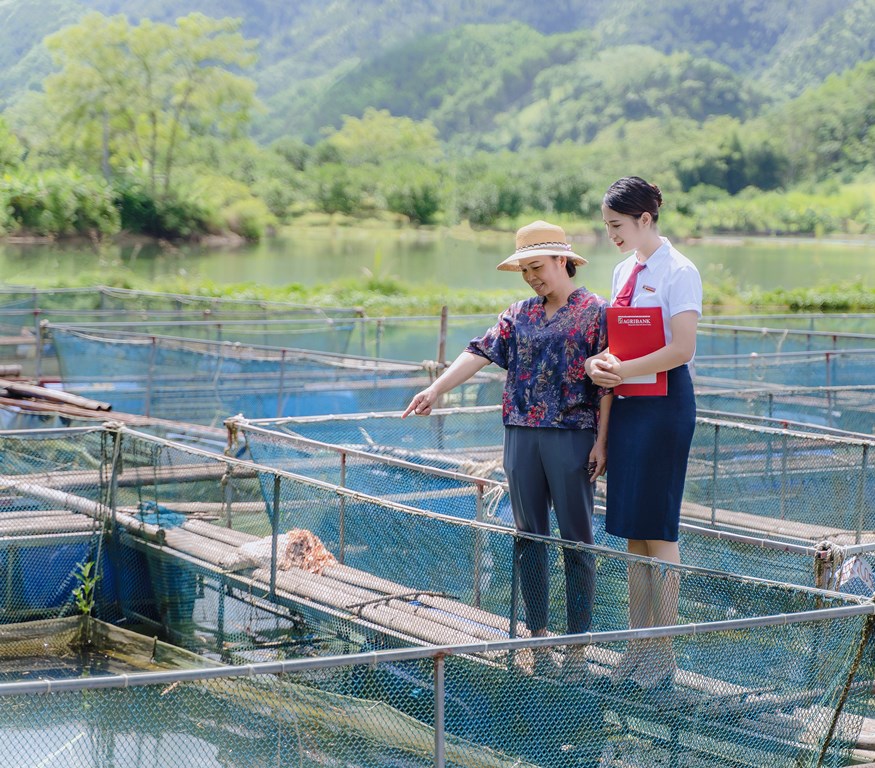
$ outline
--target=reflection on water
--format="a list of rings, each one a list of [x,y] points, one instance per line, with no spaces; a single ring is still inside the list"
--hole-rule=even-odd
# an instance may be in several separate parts
[[[141,279],[162,280],[179,275],[221,284],[252,283],[276,286],[290,284],[314,285],[345,277],[372,274],[397,277],[405,282],[446,286],[450,288],[501,289],[525,288],[516,274],[497,271],[494,266],[513,251],[513,233],[346,228],[290,229],[270,241],[236,247],[221,247],[190,244],[162,247],[156,244],[106,244],[96,251],[88,244],[22,244],[0,243],[0,272],[5,283],[26,285],[46,279],[76,281],[85,273],[99,283],[102,275],[128,272]],[[728,278],[743,287],[796,287],[835,283],[867,275],[873,245],[807,240],[771,240],[762,238],[679,244],[682,251],[696,262],[705,280],[716,284]],[[612,269],[622,255],[608,241],[574,241],[574,248],[590,262],[578,272],[578,283],[603,294],[609,292]]]

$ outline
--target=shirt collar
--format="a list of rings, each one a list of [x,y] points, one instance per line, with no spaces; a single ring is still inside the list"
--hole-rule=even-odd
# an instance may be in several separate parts
[[[572,304],[586,293],[586,287],[580,286],[575,289],[570,293],[564,306],[568,306]],[[546,302],[546,297],[537,297],[540,305],[543,308]]]
[[[661,237],[662,245],[649,257],[645,263],[649,267],[647,269],[656,268],[662,264],[669,256],[672,246],[667,237]]]

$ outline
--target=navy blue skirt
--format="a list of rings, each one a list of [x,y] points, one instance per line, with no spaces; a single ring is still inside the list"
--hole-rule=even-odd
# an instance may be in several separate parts
[[[608,461],[606,507],[606,529],[608,533],[629,539],[677,541],[681,505],[688,459],[695,423],[696,408],[692,382],[688,368],[685,364],[668,372],[668,395],[663,397],[615,397],[611,407],[608,429]]]

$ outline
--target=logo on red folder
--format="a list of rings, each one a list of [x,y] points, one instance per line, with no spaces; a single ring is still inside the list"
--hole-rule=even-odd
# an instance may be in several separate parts
[[[630,314],[622,314],[618,313],[616,317],[616,322],[621,325],[640,326],[652,326],[652,319],[650,315]]]

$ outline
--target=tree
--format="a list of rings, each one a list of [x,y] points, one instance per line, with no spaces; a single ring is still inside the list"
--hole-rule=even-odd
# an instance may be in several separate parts
[[[380,186],[383,192],[388,210],[406,216],[416,225],[433,223],[442,205],[442,180],[439,171],[429,167],[410,163],[395,163],[385,169]]]
[[[254,81],[230,70],[243,69],[254,64],[253,43],[239,34],[240,19],[213,19],[197,12],[178,19],[175,26],[145,20],[133,27],[123,15],[108,17],[92,12],[79,24],[59,31],[45,40],[59,71],[45,79],[46,106],[58,124],[57,139],[67,142],[80,164],[101,169],[106,177],[119,169],[143,169],[152,195],[169,193],[173,171],[187,142],[240,135],[256,105]]]
[[[428,121],[418,122],[406,117],[394,117],[388,111],[366,108],[362,118],[345,117],[342,127],[326,138],[323,143],[337,152],[344,162],[354,165],[369,163],[382,163],[388,160],[409,160],[421,163],[430,163],[440,158],[441,151],[436,128]]]
[[[22,146],[15,135],[11,132],[2,116],[0,116],[0,177],[5,170],[13,169],[19,165],[24,154]]]

